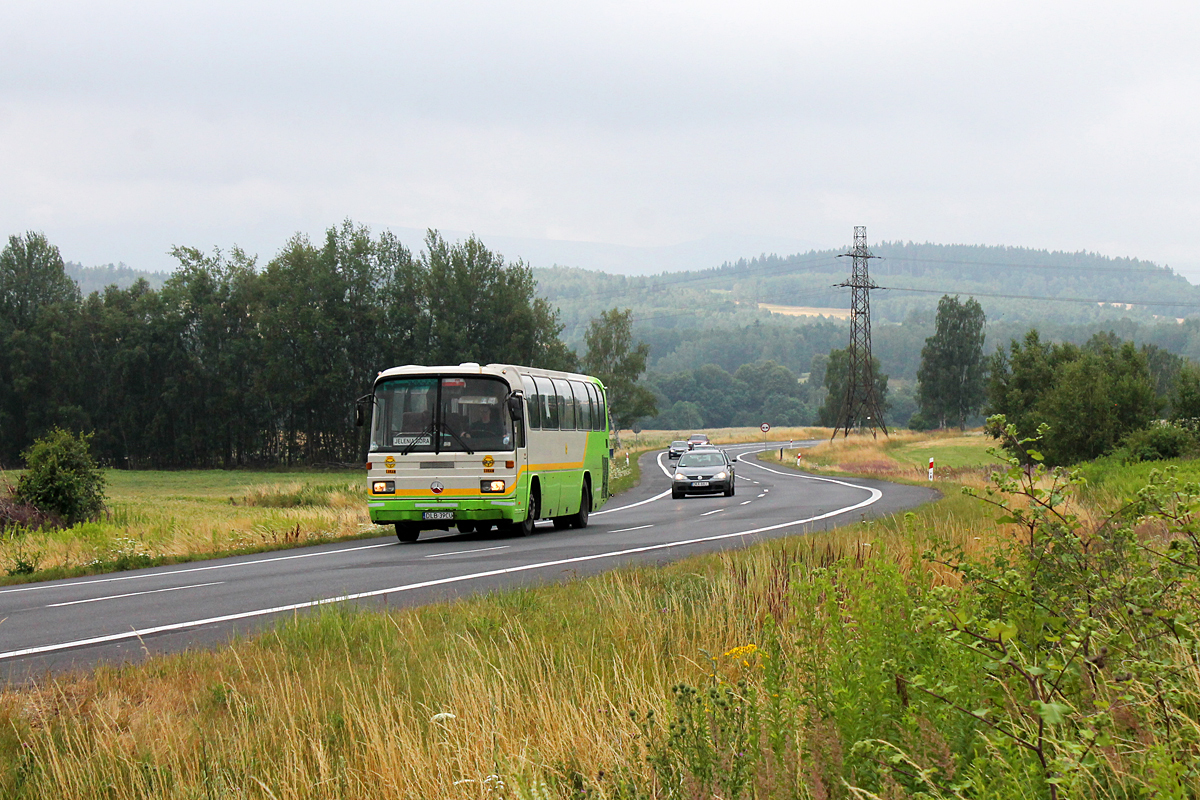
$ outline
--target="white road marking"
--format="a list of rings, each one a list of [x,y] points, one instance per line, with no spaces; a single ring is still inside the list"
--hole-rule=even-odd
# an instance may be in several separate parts
[[[758,494],[756,499],[759,498],[765,497],[765,493],[762,493]]]
[[[717,513],[719,513],[725,509],[716,509],[711,511],[705,512],[699,515],[700,517],[706,516]]]
[[[187,589],[191,589],[217,585],[221,585],[226,582],[212,582],[186,586],[174,587],[115,595],[49,604],[47,608],[68,606],[72,605],[125,598],[130,597]]]
[[[83,580],[67,583],[40,584],[0,590],[0,594],[4,594],[73,587],[140,579],[160,577],[222,569],[233,568],[305,558],[310,558],[376,548],[394,546],[394,541],[381,544],[376,544],[316,552],[238,562],[147,573],[142,573],[90,580]]]
[[[426,555],[424,558],[435,558],[463,554],[476,553],[503,549],[507,549],[511,546],[500,546],[452,552]]]
[[[616,533],[634,531],[654,527],[654,524],[643,525],[634,527],[610,531],[610,533]]]
[[[739,505],[744,505],[749,504],[753,501],[749,500],[746,500],[748,501],[744,501]]]
[[[608,508],[598,511],[591,512],[590,516],[596,516],[637,507],[665,497],[671,493],[669,489],[661,493],[652,497],[628,505],[615,508]]]
[[[365,592],[347,594],[329,598],[188,621],[59,643],[0,652],[0,659],[8,659],[151,636],[157,634],[258,617],[391,594],[541,569],[615,558],[748,536],[798,525],[803,525],[857,510],[877,502],[883,496],[880,490],[826,478],[811,479],[836,483],[869,492],[868,498],[855,504],[810,517],[747,530],[631,548],[615,551],[535,563],[425,581]]]

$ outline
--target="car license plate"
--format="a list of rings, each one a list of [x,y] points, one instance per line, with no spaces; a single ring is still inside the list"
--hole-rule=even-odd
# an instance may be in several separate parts
[[[429,521],[438,520],[447,520],[451,521],[455,519],[455,515],[453,511],[446,510],[448,511],[427,511],[423,512],[423,520]]]
[[[692,481],[692,487],[694,488],[709,487],[709,481]]]

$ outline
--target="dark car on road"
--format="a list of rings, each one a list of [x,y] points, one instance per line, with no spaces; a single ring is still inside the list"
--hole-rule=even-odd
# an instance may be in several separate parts
[[[687,443],[689,449],[702,445],[710,445],[709,437],[705,434],[699,433],[697,434],[693,434],[688,438]]]
[[[720,493],[732,497],[735,493],[735,478],[734,465],[725,452],[715,448],[703,448],[685,453],[679,459],[672,481],[672,497],[677,500],[688,494],[710,493]]]
[[[668,451],[668,458],[673,460],[678,458],[690,449],[687,441],[681,440],[671,441]]]

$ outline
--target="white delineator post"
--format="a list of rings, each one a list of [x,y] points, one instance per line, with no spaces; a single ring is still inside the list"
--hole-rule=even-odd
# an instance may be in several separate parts
[[[929,461],[928,472],[928,480],[933,482],[934,476],[934,459],[932,456]]]

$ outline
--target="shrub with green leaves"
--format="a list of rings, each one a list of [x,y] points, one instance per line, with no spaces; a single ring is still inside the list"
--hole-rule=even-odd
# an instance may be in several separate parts
[[[28,468],[18,481],[16,495],[18,500],[60,517],[70,524],[96,518],[103,511],[105,479],[89,450],[90,434],[77,435],[56,427],[52,432],[37,440],[21,454]]]
[[[1172,459],[1194,455],[1197,449],[1196,436],[1189,430],[1174,424],[1159,424],[1134,432],[1127,437],[1118,453],[1122,455],[1126,463]]]

